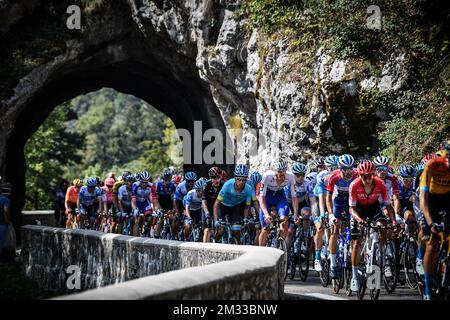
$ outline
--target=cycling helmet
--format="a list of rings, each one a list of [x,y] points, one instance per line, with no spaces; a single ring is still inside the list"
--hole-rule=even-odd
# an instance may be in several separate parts
[[[438,156],[434,153],[430,153],[426,155],[422,158],[421,162],[425,164],[430,160],[435,158]]]
[[[139,176],[139,181],[142,182],[150,181],[151,179],[151,175],[146,171],[142,171]]]
[[[258,171],[254,171],[250,176],[250,180],[256,185],[262,180],[262,176]]]
[[[72,185],[76,187],[80,187],[83,186],[83,181],[80,179],[77,178],[73,180]]]
[[[111,173],[110,171],[107,175],[107,178],[113,178],[115,181],[115,173],[111,171]]]
[[[353,168],[355,163],[354,157],[352,155],[348,154],[343,154],[345,155],[341,155],[338,159],[338,162],[339,168],[343,169],[346,168]]]
[[[324,163],[325,161],[325,166],[330,167],[337,166],[338,164],[338,160],[339,160],[338,156],[334,155],[329,155],[331,156],[326,157]]]
[[[425,163],[421,163],[417,165],[416,164],[416,168],[415,166],[416,173],[422,172],[423,171],[425,167]]]
[[[130,174],[130,175],[125,176],[124,180],[125,182],[129,182],[133,183],[135,180],[134,175]]]
[[[187,172],[185,175],[185,179],[189,181],[193,181],[197,180],[197,174],[194,172]]]
[[[179,184],[181,181],[181,175],[175,175],[173,179],[173,181],[177,184]]]
[[[306,174],[307,169],[306,165],[305,165],[301,163],[295,163],[292,168],[292,172],[295,174],[301,173]]]
[[[364,160],[359,164],[357,169],[359,174],[372,174],[375,172],[376,168],[373,162],[369,160]]]
[[[376,167],[383,166],[389,167],[389,158],[388,158],[384,156],[377,156],[373,161]]]
[[[95,177],[90,177],[92,178],[88,178],[86,182],[86,185],[89,187],[93,187],[97,186],[97,181]]]
[[[208,174],[211,177],[216,176],[220,176],[221,174],[221,169],[217,167],[213,167],[209,169]]]
[[[104,182],[104,184],[108,186],[109,185],[114,185],[115,181],[113,178],[106,178]]]
[[[280,171],[286,171],[287,169],[287,164],[286,160],[282,159],[279,159],[274,162],[274,166],[275,170]]]
[[[125,178],[125,177],[130,175],[132,173],[128,171],[123,171],[121,174],[123,181]]]
[[[249,169],[248,169],[247,165],[243,164],[237,164],[234,171],[234,176],[243,177],[248,177],[249,173]]]
[[[322,157],[318,157],[314,162],[314,164],[316,167],[319,166],[325,166],[325,159]]]
[[[409,164],[405,164],[405,165],[399,168],[398,172],[401,177],[409,178],[413,178],[415,176],[416,172],[416,170]]]
[[[171,179],[172,175],[170,171],[171,170],[165,170],[161,173],[163,174],[161,175],[164,180]]]
[[[97,184],[100,184],[101,182],[100,178],[97,176],[95,178]]]
[[[205,184],[205,180],[207,179],[201,178],[195,182],[194,185],[194,189],[199,190],[199,189],[203,189]]]

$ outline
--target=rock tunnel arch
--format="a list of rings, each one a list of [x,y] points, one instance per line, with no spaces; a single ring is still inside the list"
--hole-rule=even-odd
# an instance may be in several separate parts
[[[225,140],[227,133],[225,125],[218,109],[214,103],[207,87],[203,85],[192,65],[192,72],[181,72],[175,76],[165,65],[156,59],[147,58],[146,63],[129,57],[117,61],[116,57],[124,55],[121,48],[114,45],[109,45],[102,48],[101,52],[94,52],[83,60],[63,67],[50,74],[46,81],[23,104],[13,123],[13,129],[7,138],[6,147],[6,155],[2,170],[7,180],[13,184],[13,191],[11,195],[13,217],[13,222],[17,228],[22,224],[21,210],[25,203],[25,179],[26,167],[24,151],[24,147],[27,141],[45,120],[50,113],[56,106],[77,96],[106,87],[110,87],[120,92],[133,95],[144,100],[169,117],[174,123],[176,127],[187,129],[194,138],[194,121],[201,121],[203,130],[214,128],[221,130]],[[184,170],[194,170],[205,176],[207,167],[202,164],[185,164]],[[220,165],[227,170],[231,169],[230,165]],[[191,145],[193,156],[194,141]]]

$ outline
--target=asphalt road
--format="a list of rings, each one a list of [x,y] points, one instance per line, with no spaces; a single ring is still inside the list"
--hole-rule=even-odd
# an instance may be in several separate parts
[[[310,270],[306,282],[302,282],[297,276],[292,280],[285,280],[285,299],[292,300],[309,300],[313,299],[330,300],[357,300],[356,293],[349,297],[346,294],[342,288],[338,294],[334,294],[331,284],[327,287],[323,287],[320,282],[317,272],[313,270]],[[413,291],[406,285],[397,284],[395,291],[391,294],[388,294],[383,283],[382,285],[379,300],[422,300],[417,290]],[[367,289],[364,300],[370,300],[370,296]]]

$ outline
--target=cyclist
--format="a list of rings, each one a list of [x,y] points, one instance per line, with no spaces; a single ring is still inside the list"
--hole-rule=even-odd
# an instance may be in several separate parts
[[[231,229],[238,242],[240,241],[241,221],[244,219],[249,217],[249,205],[250,207],[253,192],[250,185],[246,183],[248,177],[249,171],[247,166],[243,164],[237,164],[234,173],[234,178],[227,180],[220,191],[213,208],[214,221],[214,226],[217,230],[216,235],[216,241],[224,231],[220,223],[225,219],[232,225]]]
[[[153,194],[152,186],[150,182],[151,178],[150,174],[146,171],[142,171],[139,175],[139,180],[133,184],[132,189],[132,207],[134,218],[134,223],[132,231],[132,236],[138,236],[141,231],[139,227],[143,225],[144,220],[144,216],[152,212],[152,192]]]
[[[118,191],[121,186],[124,185],[125,181],[125,177],[126,177],[132,174],[128,171],[123,171],[118,181],[114,183],[113,191],[114,201],[114,205],[117,211],[120,211],[118,205]]]
[[[184,230],[185,241],[188,241],[190,235],[192,230],[192,224],[197,225],[202,221],[201,216],[203,189],[205,184],[204,180],[200,179],[194,183],[193,190],[190,190],[184,198],[183,202],[185,206],[185,217],[184,221],[185,225]],[[193,239],[196,240],[201,240],[199,239]]]
[[[328,180],[326,202],[327,200],[327,208],[330,215],[329,221],[331,228],[331,232],[329,244],[330,256],[330,275],[332,279],[336,278],[337,274],[336,260],[337,258],[337,244],[342,220],[350,221],[349,198],[349,185],[357,178],[357,174],[354,169],[355,161],[352,155],[348,154],[343,154],[338,159],[339,170],[332,171]]]
[[[115,227],[116,223],[114,205],[114,196],[113,189],[115,182],[113,178],[106,178],[104,182],[103,193],[102,200],[104,208],[104,218],[107,219],[109,215],[110,216],[112,221],[109,232],[113,232],[113,229],[115,232]]]
[[[173,204],[176,214],[179,218],[184,211],[184,209],[182,201],[189,191],[192,190],[194,183],[197,179],[197,174],[193,172],[187,172],[185,175],[185,180],[180,183],[176,188],[173,198]]]
[[[399,215],[401,206],[400,204],[399,193],[400,193],[398,185],[398,178],[392,173],[390,173],[391,168],[390,165],[390,161],[388,157],[382,156],[377,156],[373,161],[376,167],[376,175],[385,183],[388,190],[389,195],[393,200],[393,206],[395,214]]]
[[[323,161],[324,166],[325,164],[325,169],[321,171],[317,174],[317,182],[314,189],[314,194],[317,199],[318,207],[319,211],[319,215],[316,214],[314,222],[316,227],[316,234],[314,239],[315,243],[315,256],[314,267],[315,271],[320,272],[322,271],[321,261],[320,263],[323,240],[325,230],[324,223],[328,218],[328,215],[326,205],[326,195],[327,191],[326,188],[328,184],[328,180],[330,173],[338,168],[338,157],[335,155],[329,155]]]
[[[306,179],[305,181],[305,176],[307,169],[306,165],[299,163],[295,163],[292,168],[292,172],[295,177],[295,182],[294,189],[298,200],[297,211],[298,212],[300,211],[302,216],[304,219],[304,226],[305,230],[309,228],[310,214],[311,214],[310,209],[308,191],[308,183]],[[288,232],[286,237],[286,241],[288,248],[290,247],[295,230],[295,225],[296,221],[291,220],[289,224]],[[288,200],[291,210],[294,211],[293,209],[291,193],[291,189],[290,184],[284,187],[285,196]]]
[[[284,188],[289,185],[290,186],[292,201],[292,205],[294,213],[294,221],[298,219],[298,205],[299,205],[295,187],[295,175],[291,172],[287,172],[287,162],[282,158],[274,162],[274,167],[275,171],[269,170],[263,176],[260,189],[260,219],[262,230],[259,239],[259,246],[266,246],[269,231],[268,227],[272,219],[270,210],[275,207],[276,211],[274,215],[278,215],[281,223],[280,224],[281,237],[285,238],[288,232],[289,222],[289,204],[284,191]]]
[[[450,157],[450,139],[445,143],[446,157],[437,157],[428,161],[422,174],[420,180],[420,207],[423,213],[427,223],[431,231],[431,237],[427,244],[423,263],[424,265],[424,300],[430,300],[431,296],[432,282],[435,263],[438,252],[439,242],[439,225],[443,224],[447,233],[450,228],[450,167],[449,163]]]
[[[78,194],[80,190],[83,185],[83,181],[77,178],[73,180],[72,185],[67,190],[65,197],[65,212],[67,216],[66,224],[66,228],[70,228],[70,226],[72,219],[76,219],[78,223],[79,220],[76,213],[77,206]]]
[[[155,201],[157,209],[161,209],[165,212],[172,211],[173,209],[173,199],[172,199],[176,189],[176,185],[174,181],[171,181],[172,175],[171,171],[168,169],[162,172],[161,176],[162,180],[158,181],[156,184],[156,199]],[[162,219],[160,219],[156,227],[155,234],[157,236],[159,236],[162,225]],[[174,221],[172,221],[171,226],[174,233],[176,232],[175,227]]]
[[[102,193],[101,189],[97,187],[97,181],[95,177],[86,179],[86,185],[81,188],[78,194],[77,205],[79,215],[82,219],[87,218],[89,222],[89,227],[92,229],[94,221],[101,212],[102,204]],[[98,203],[98,206],[95,204]]]
[[[204,231],[203,242],[210,242],[211,234],[213,230],[212,219],[213,221],[213,207],[215,202],[224,183],[221,179],[221,169],[217,167],[213,167],[209,169],[208,174],[211,179],[206,182],[204,189],[202,199],[202,210],[203,208],[202,216],[202,220]]]
[[[254,223],[248,227],[255,231],[255,235],[254,244],[259,246],[259,237],[261,230],[261,224],[259,220],[259,215],[260,207],[258,199],[259,197],[260,184],[262,179],[262,175],[257,171],[253,171],[250,175],[250,179],[247,182],[252,188],[254,192],[252,196],[252,204],[250,207],[250,215],[249,213],[250,218],[253,218]]]
[[[399,168],[398,172],[399,174],[398,183],[400,194],[399,192],[400,208],[400,216],[409,226],[409,230],[413,233],[415,229],[415,225],[416,219],[413,206],[415,201],[415,194],[413,186],[413,180],[415,176],[416,172],[414,168],[410,164],[406,164]]]
[[[116,231],[118,233],[122,233],[123,223],[125,219],[129,217],[132,211],[132,207],[131,203],[132,199],[132,185],[134,182],[134,176],[130,174],[123,178],[123,185],[119,187],[117,196],[118,212],[117,216],[119,220],[118,223],[118,227]]]
[[[349,202],[350,212],[352,216],[351,225],[352,243],[353,241],[351,263],[352,261],[352,271],[351,290],[355,292],[358,291],[360,284],[360,279],[358,271],[358,267],[360,263],[361,256],[360,256],[362,241],[360,231],[358,224],[366,224],[365,219],[369,219],[369,221],[376,221],[378,225],[387,226],[387,221],[382,211],[382,205],[386,208],[389,217],[394,225],[397,225],[387,188],[383,181],[379,178],[374,176],[376,168],[374,164],[369,160],[363,160],[357,168],[359,176],[350,184],[349,191]],[[380,243],[382,248],[383,253],[386,240],[386,233],[383,229],[379,236]]]

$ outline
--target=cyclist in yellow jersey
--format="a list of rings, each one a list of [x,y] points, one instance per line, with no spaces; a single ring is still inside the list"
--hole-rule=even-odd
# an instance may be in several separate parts
[[[423,300],[430,300],[434,267],[438,251],[439,241],[437,236],[439,224],[444,223],[445,230],[450,230],[450,168],[449,164],[450,156],[450,139],[445,144],[446,155],[437,157],[427,162],[426,166],[421,176],[420,183],[420,207],[428,225],[431,229],[431,238],[427,245],[424,260],[424,275],[425,281]]]

